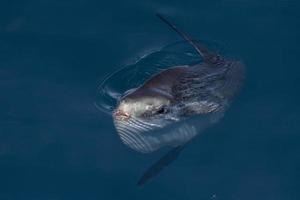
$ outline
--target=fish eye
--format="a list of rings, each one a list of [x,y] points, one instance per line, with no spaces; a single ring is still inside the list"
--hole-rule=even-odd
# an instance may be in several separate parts
[[[168,110],[166,106],[162,106],[155,112],[158,114],[164,114],[168,112]]]

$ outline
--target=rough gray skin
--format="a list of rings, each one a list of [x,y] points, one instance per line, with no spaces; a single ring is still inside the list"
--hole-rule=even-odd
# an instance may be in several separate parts
[[[240,62],[224,60],[217,65],[203,63],[192,66],[182,66],[169,68],[152,77],[140,87],[125,96],[121,99],[119,108],[116,110],[121,110],[130,115],[143,118],[154,118],[161,114],[165,114],[169,112],[176,118],[189,116],[199,114],[205,114],[224,110],[237,92],[241,84],[243,76],[241,76],[243,68]],[[123,104],[126,104],[127,110],[123,108]],[[162,107],[166,110],[161,111]]]

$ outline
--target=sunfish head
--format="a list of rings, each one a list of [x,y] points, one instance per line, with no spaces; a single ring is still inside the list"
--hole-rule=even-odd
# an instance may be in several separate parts
[[[125,144],[137,151],[142,152],[150,152],[156,150],[157,146],[159,142],[151,132],[157,129],[160,129],[173,122],[177,120],[175,112],[171,105],[171,96],[167,95],[160,91],[150,90],[136,90],[122,97],[119,102],[117,107],[113,113],[114,124],[121,139]]]

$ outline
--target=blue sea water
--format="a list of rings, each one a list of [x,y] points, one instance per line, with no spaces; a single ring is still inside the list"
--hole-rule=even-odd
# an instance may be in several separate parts
[[[300,63],[299,58],[300,28],[300,3],[295,0],[259,0],[165,1],[159,0],[147,1],[127,0],[129,1],[63,0],[26,0],[0,1],[0,200],[62,200],[93,199],[117,200],[121,199],[224,200],[300,200],[300,105]],[[141,188],[136,185],[138,179],[149,166],[165,153],[164,150],[149,154],[140,154],[123,145],[117,135],[110,116],[99,111],[95,105],[98,83],[106,76],[150,53],[182,40],[155,17],[156,12],[162,12],[184,30],[198,39],[209,41],[215,41],[226,49],[229,55],[243,61],[247,68],[246,82],[241,92],[221,121],[193,140],[184,150],[176,161],[169,166],[157,177]]]

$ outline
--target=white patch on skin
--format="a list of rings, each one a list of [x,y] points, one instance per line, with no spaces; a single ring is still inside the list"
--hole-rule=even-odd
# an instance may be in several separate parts
[[[149,111],[157,109],[163,105],[169,105],[170,103],[170,101],[166,99],[162,98],[157,98],[143,97],[145,98],[135,99],[137,100],[127,99],[121,101],[117,109],[123,112],[133,116],[140,116],[147,111]]]
[[[186,104],[186,106],[195,112],[199,114],[203,114],[210,113],[218,109],[220,105],[214,102],[202,101],[198,101],[200,102],[194,102]]]

